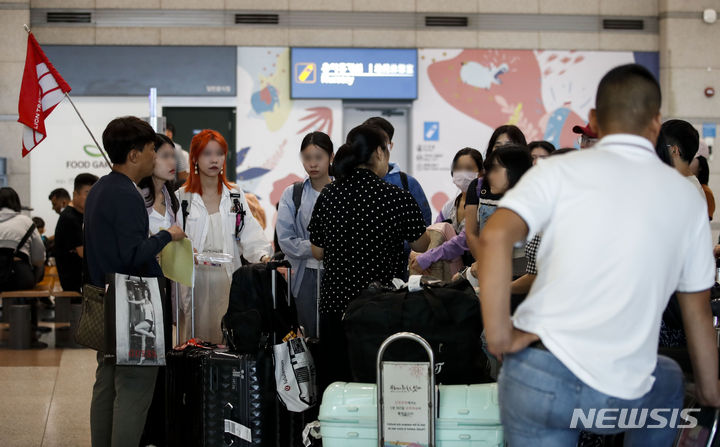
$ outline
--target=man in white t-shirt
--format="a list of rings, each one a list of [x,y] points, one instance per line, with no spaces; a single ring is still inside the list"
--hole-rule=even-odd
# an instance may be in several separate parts
[[[657,419],[671,420],[673,411],[678,412],[683,401],[682,371],[674,361],[657,354],[660,320],[671,293],[677,292],[684,319],[699,401],[705,405],[720,406],[717,350],[708,293],[714,282],[714,265],[706,206],[688,181],[657,158],[654,147],[661,125],[659,84],[645,68],[634,64],[613,68],[599,83],[595,108],[590,112],[590,124],[600,138],[594,149],[540,161],[503,198],[479,237],[478,275],[484,323],[489,351],[504,360],[499,379],[500,414],[509,446],[575,446],[581,429],[602,434],[625,432],[628,423],[639,425],[625,433],[625,445],[670,446],[677,430]],[[542,232],[544,238],[537,254],[538,275],[526,299],[510,319],[511,252],[514,242]],[[676,415],[674,424],[683,423]]]
[[[704,199],[706,198],[705,193],[699,181],[692,171],[690,166],[699,148],[699,132],[688,122],[683,120],[673,119],[663,123],[661,130],[667,145],[673,165],[699,192],[700,196]]]

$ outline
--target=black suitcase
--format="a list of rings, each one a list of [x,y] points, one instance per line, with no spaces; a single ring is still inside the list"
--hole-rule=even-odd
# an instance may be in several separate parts
[[[252,353],[239,353],[211,346],[200,346],[188,345],[183,349],[174,349],[167,354],[166,383],[167,438],[169,446],[235,446],[280,447],[280,408],[275,389],[274,371],[270,344],[265,334],[260,340],[254,342],[255,348]]]
[[[274,388],[274,373],[270,355],[264,351],[257,355],[231,353],[223,349],[206,349],[191,346],[183,350],[175,350],[168,354],[168,440],[170,446],[222,446],[226,445],[270,447],[279,446],[278,404]]]

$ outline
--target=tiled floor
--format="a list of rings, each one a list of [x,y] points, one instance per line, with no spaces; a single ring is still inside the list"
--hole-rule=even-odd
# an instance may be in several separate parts
[[[51,323],[41,323],[54,330],[44,335],[39,340],[48,344],[48,348],[25,350],[0,349],[0,446],[7,447],[81,447],[90,445],[89,410],[96,363],[94,351],[83,349],[55,349],[55,325]],[[7,324],[0,324],[0,343],[8,339]]]

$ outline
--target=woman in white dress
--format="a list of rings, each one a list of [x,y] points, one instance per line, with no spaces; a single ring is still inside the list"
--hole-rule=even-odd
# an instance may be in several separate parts
[[[138,185],[142,193],[148,214],[150,235],[156,234],[161,230],[169,228],[177,223],[177,215],[179,208],[179,202],[172,192],[175,175],[176,163],[174,145],[168,137],[162,134],[158,133],[155,140],[156,160],[154,170],[152,175],[141,180]],[[174,320],[176,303],[175,288],[168,283],[169,296],[171,296],[171,307],[165,309],[164,319],[165,323],[166,341],[170,343],[171,324]]]
[[[182,223],[186,216],[185,231],[192,243],[194,252],[205,257],[226,258],[231,261],[223,263],[212,261],[196,263],[194,289],[195,327],[195,337],[213,343],[222,343],[221,319],[227,311],[232,274],[241,264],[241,256],[250,262],[267,262],[270,258],[272,249],[261,227],[251,213],[243,191],[238,187],[228,182],[225,176],[226,160],[228,149],[227,143],[220,133],[206,129],[194,136],[190,148],[190,174],[185,184],[177,192],[182,212],[178,214],[178,220]],[[191,337],[191,290],[182,286],[180,304],[180,344]]]

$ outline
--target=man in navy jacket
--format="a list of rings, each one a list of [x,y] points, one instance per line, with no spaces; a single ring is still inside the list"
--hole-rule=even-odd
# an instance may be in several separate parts
[[[111,173],[101,178],[92,188],[87,198],[84,219],[85,254],[89,276],[84,282],[104,288],[107,275],[117,273],[136,275],[162,277],[162,272],[155,257],[170,241],[183,239],[185,235],[177,225],[149,237],[148,216],[143,198],[137,186],[141,179],[152,174],[155,160],[155,132],[147,123],[136,117],[121,117],[110,122],[103,133],[103,144],[113,164]],[[138,446],[143,429],[148,409],[152,400],[158,368],[150,366],[119,366],[103,363],[103,352],[98,352],[98,365],[91,406],[91,438],[93,446]]]

